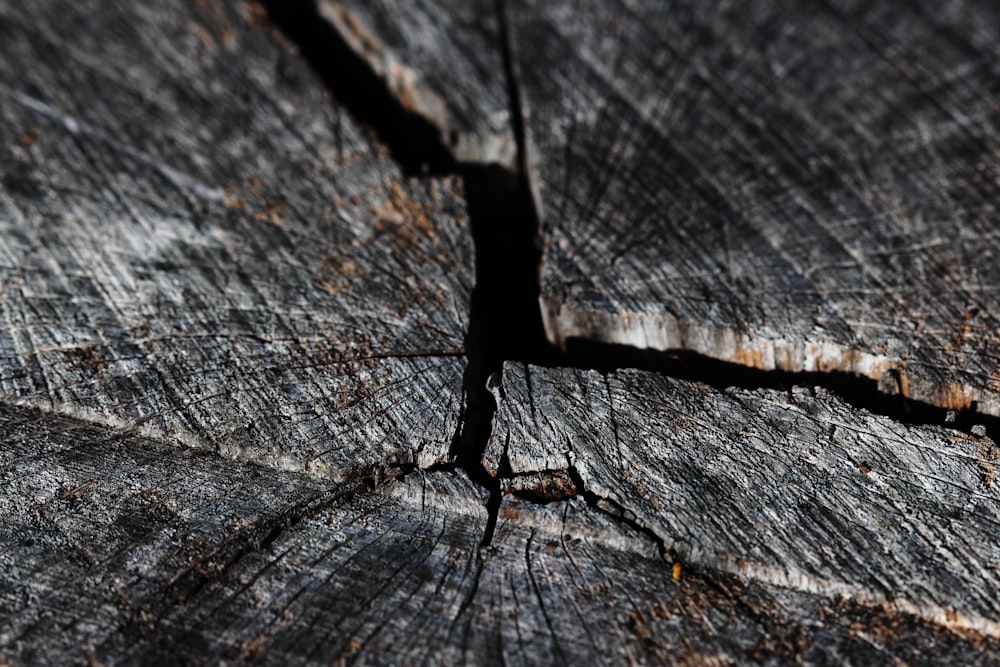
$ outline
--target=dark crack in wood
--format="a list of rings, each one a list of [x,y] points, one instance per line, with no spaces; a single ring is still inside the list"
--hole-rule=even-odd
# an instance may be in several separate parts
[[[397,25],[382,4],[362,19],[375,62],[381,58],[410,65],[422,80],[439,82],[445,106],[469,114],[469,82],[449,79],[457,56],[467,66],[485,57],[475,44],[487,23],[498,25],[513,81],[488,84],[507,91],[512,132],[523,121],[525,132],[520,158],[546,238],[540,293],[546,330],[552,343],[571,348],[577,340],[691,352],[757,369],[792,372],[842,373],[874,382],[882,394],[900,395],[928,405],[1000,416],[995,256],[998,140],[996,120],[997,6],[960,0],[942,11],[928,3],[758,2],[739,7],[700,3],[548,2],[505,0],[479,8],[482,22],[430,20],[455,8],[448,0],[420,3]],[[492,94],[476,97],[481,129],[503,108]],[[437,59],[405,26],[417,21],[449,57]]]

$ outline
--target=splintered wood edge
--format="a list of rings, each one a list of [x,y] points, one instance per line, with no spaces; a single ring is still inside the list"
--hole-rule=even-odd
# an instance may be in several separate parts
[[[463,131],[456,121],[447,99],[443,98],[427,80],[434,78],[435,72],[421,72],[409,65],[379,38],[376,31],[342,2],[335,0],[314,0],[318,14],[336,30],[355,54],[367,63],[405,110],[421,115],[439,131],[442,140],[456,161],[483,164],[497,163],[509,169],[515,166],[517,159],[517,147],[512,128],[501,134],[482,130],[475,132]]]
[[[575,308],[543,290],[538,301],[548,342],[564,350],[572,339],[604,344],[622,345],[644,350],[694,352],[717,360],[736,364],[757,370],[816,373],[845,373],[874,381],[882,394],[895,395],[952,410],[967,410],[974,407],[978,413],[1000,417],[1000,394],[985,387],[958,383],[942,385],[908,371],[908,364],[902,359],[862,351],[828,341],[788,340],[775,336],[754,336],[705,323],[681,319],[671,314],[616,313],[586,308]]]

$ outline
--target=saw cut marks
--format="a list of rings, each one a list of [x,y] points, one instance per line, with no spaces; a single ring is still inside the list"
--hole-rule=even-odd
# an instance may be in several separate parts
[[[935,427],[908,426],[860,411],[825,393],[732,390],[725,392],[640,371],[619,371],[608,374],[568,369],[546,369],[507,363],[496,393],[499,406],[494,431],[484,457],[487,468],[514,478],[556,477],[561,471],[576,481],[580,492],[598,507],[648,530],[662,541],[664,551],[681,565],[722,571],[750,580],[916,616],[944,627],[996,635],[1000,630],[1000,610],[993,592],[999,583],[995,546],[1000,538],[1000,488],[993,482],[1000,451],[992,441]],[[534,495],[543,495],[547,487],[536,485]]]
[[[514,0],[506,3],[516,70],[527,126],[530,169],[548,242],[543,257],[541,304],[548,335],[558,345],[577,338],[663,350],[681,349],[765,370],[847,372],[875,380],[881,389],[947,408],[973,408],[1000,415],[997,203],[1000,199],[998,5],[956,1],[944,13],[927,3],[792,2],[788,3],[608,2],[556,3]]]
[[[453,180],[405,181],[386,155],[323,92],[323,85],[250,4],[175,1],[156,4],[45,1],[0,7],[0,398],[315,475],[342,479],[375,465],[429,465],[445,460],[460,419],[465,331],[473,276],[472,253],[459,184]]]
[[[935,655],[963,664],[998,652],[996,639],[973,632],[955,633],[915,615],[737,578],[717,571],[676,568],[659,557],[654,541],[575,498],[541,507],[510,495],[503,500],[492,545],[479,547],[487,521],[484,493],[458,474],[418,472],[371,487],[329,490],[316,480],[190,450],[65,418],[0,406],[0,439],[5,445],[0,463],[0,659],[16,664],[248,663],[270,665],[351,664],[664,664],[686,658],[742,662],[810,656],[815,662],[849,659],[871,665],[914,659],[933,647]]]

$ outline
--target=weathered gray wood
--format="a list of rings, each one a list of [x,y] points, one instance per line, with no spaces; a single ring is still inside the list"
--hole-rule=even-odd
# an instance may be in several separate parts
[[[527,166],[547,240],[542,267],[541,306],[549,338],[557,345],[580,339],[664,350],[683,349],[763,370],[847,372],[878,381],[880,389],[950,408],[970,408],[1000,416],[998,287],[996,218],[1000,170],[996,80],[1000,80],[1000,12],[997,4],[958,0],[944,8],[928,2],[854,2],[849,0],[729,3],[588,0],[582,3],[512,0],[502,2],[514,75],[525,120]],[[406,64],[423,80],[441,81],[440,99],[471,118],[466,78],[456,84],[449,73],[455,62],[481,62],[481,52],[465,47],[480,34],[476,23],[428,21],[462,4],[438,0],[393,20],[388,11],[365,21],[373,63],[384,57]],[[476,108],[483,128],[495,116],[496,98],[485,96]],[[421,36],[399,37],[420,16]],[[436,59],[423,48],[429,42],[446,45]],[[480,9],[487,22],[494,7]]]
[[[505,492],[492,545],[478,546],[488,527],[486,493],[457,473],[399,472],[445,461],[459,424],[472,255],[455,181],[404,182],[381,150],[343,115],[291,48],[265,26],[253,5],[172,0],[166,3],[45,2],[0,7],[0,662],[34,663],[588,663],[989,661],[998,659],[994,466],[1000,453],[991,441],[864,415],[821,393],[723,392],[638,372],[600,374],[509,366],[496,389],[501,408],[485,462]],[[994,353],[989,220],[995,197],[996,8],[954,2],[933,15],[923,7],[813,5],[724,7],[589,2],[573,9],[526,2],[464,4],[318,3],[324,14],[409,107],[429,116],[463,160],[512,162],[496,9],[507,6],[515,73],[526,103],[532,175],[550,232],[542,294],[553,338],[643,336],[683,334],[682,347],[762,367],[841,369],[887,378],[896,363],[900,391],[945,405],[993,408],[983,369]],[[953,350],[938,349],[955,314],[962,316]],[[926,302],[927,283],[935,280],[941,304]],[[932,57],[910,44],[914,36],[937,51]]]
[[[445,473],[415,473],[366,493],[335,492],[306,477],[235,462],[67,419],[0,406],[0,441],[5,443],[0,475],[4,490],[0,503],[0,659],[15,664],[340,664],[688,664],[697,660],[891,664],[897,659],[919,663],[932,648],[935,659],[966,663],[999,653],[996,638],[968,631],[956,632],[912,614],[738,578],[710,570],[675,569],[657,555],[653,541],[575,498],[541,507],[510,495],[504,499],[492,546],[478,547],[486,522],[483,493],[461,477]]]
[[[763,369],[848,372],[878,380],[881,389],[953,409],[971,407],[1000,415],[997,357],[1000,352],[996,220],[1000,178],[998,106],[1000,4],[955,1],[946,13],[925,2],[616,2],[555,3],[514,0],[506,3],[531,146],[529,158],[548,237],[543,263],[541,303],[549,337],[560,344],[574,337],[660,349],[683,349]]]
[[[860,412],[824,392],[724,391],[639,371],[620,371],[604,375],[591,371],[534,368],[508,362],[495,391],[499,405],[495,429],[484,458],[488,469],[531,480],[534,473],[570,472],[601,507],[647,528],[661,540],[667,553],[681,565],[723,571],[745,579],[916,616],[945,627],[997,636],[1000,631],[1000,605],[997,601],[1000,489],[993,480],[1000,451],[992,441],[935,427],[909,427],[889,419]]]
[[[353,50],[367,62],[375,74],[382,79],[405,108],[423,115],[440,130],[442,140],[457,160],[481,163],[493,162],[511,167],[515,164],[516,150],[501,47],[502,35],[495,0],[477,0],[458,2],[376,0],[315,0],[316,12],[335,28]]]
[[[445,461],[460,422],[464,342],[473,277],[471,244],[456,180],[405,181],[386,155],[330,99],[303,61],[243,3],[167,3],[43,2],[0,4],[0,376],[0,398],[285,468],[343,480],[369,467]]]
[[[136,645],[123,633],[121,641],[129,660],[145,662],[179,654],[195,660],[243,658],[259,665],[313,663],[476,665],[685,664],[716,660],[721,664],[772,661],[820,664],[855,660],[870,664],[891,664],[897,659],[920,663],[929,649],[937,659],[961,662],[998,655],[997,640],[974,633],[954,633],[914,616],[756,583],[743,584],[729,575],[681,572],[677,581],[670,566],[654,555],[651,542],[590,509],[580,500],[542,507],[507,497],[492,546],[477,553],[472,538],[484,519],[475,491],[455,478],[433,474],[412,476],[377,495],[327,512],[285,532],[265,550],[249,556],[196,594],[189,609],[179,608],[151,627]]]

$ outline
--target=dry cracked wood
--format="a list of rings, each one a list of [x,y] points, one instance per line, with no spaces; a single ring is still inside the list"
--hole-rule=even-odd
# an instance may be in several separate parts
[[[797,660],[815,664],[856,660],[871,664],[891,664],[899,658],[917,663],[932,646],[936,657],[960,662],[997,654],[1000,645],[991,637],[950,632],[914,616],[761,584],[742,584],[733,577],[710,573],[674,576],[671,567],[652,554],[652,544],[575,500],[543,508],[511,497],[505,501],[493,544],[477,553],[475,538],[485,519],[477,492],[461,480],[440,474],[412,476],[376,495],[325,512],[286,531],[266,549],[250,555],[195,595],[187,608],[178,608],[144,630],[147,640],[134,644],[123,633],[120,647],[130,661],[147,662],[174,655],[265,664],[459,664],[522,665],[735,663]]]
[[[487,520],[483,492],[457,474],[415,473],[366,493],[332,492],[313,479],[244,463],[222,462],[217,456],[19,408],[0,407],[0,438],[6,445],[0,464],[0,520],[0,660],[21,664],[535,664],[688,664],[701,661],[895,664],[895,660],[920,663],[932,649],[934,658],[967,664],[999,653],[996,639],[973,632],[954,632],[912,614],[736,578],[710,570],[677,572],[657,555],[653,541],[586,505],[579,497],[541,507],[511,496],[504,499],[492,546],[478,546]]]
[[[607,374],[569,369],[545,369],[508,363],[494,389],[499,405],[494,431],[485,456],[486,468],[512,476],[511,489],[545,497],[567,495],[565,479],[575,480],[599,506],[645,527],[662,541],[664,549],[681,564],[722,571],[750,580],[915,615],[943,627],[999,635],[1000,608],[994,592],[999,585],[1000,487],[993,482],[1000,451],[991,440],[935,427],[913,427],[859,411],[826,393],[731,390],[725,392],[640,371],[620,371]]]
[[[460,423],[464,343],[473,277],[471,245],[458,183],[452,180],[405,181],[386,155],[323,92],[322,84],[289,46],[263,24],[251,4],[176,1],[156,3],[44,1],[0,4],[0,397],[276,466],[341,479],[371,467],[444,462]]]
[[[889,2],[613,3],[596,0],[577,4],[512,1],[510,20],[531,143],[532,170],[549,234],[544,259],[541,302],[549,336],[558,343],[576,337],[662,349],[680,348],[762,369],[845,371],[878,380],[881,389],[949,408],[971,407],[1000,415],[1000,280],[996,226],[1000,181],[998,4],[964,2],[941,14],[933,3]]]
[[[344,115],[290,46],[263,25],[256,5],[233,2],[0,2],[0,663],[12,663],[535,664],[707,662],[874,662],[993,659],[998,652],[993,467],[998,453],[990,441],[860,414],[828,396],[716,391],[639,372],[598,374],[508,366],[497,392],[501,405],[486,462],[507,489],[490,546],[487,494],[459,473],[407,471],[445,461],[461,423],[463,357],[472,270],[471,248],[454,180],[405,181],[380,149]],[[407,5],[326,2],[319,7],[404,102],[435,122],[460,159],[513,162],[497,9],[508,6],[516,74],[527,105],[533,174],[552,227],[545,286],[567,238],[591,248],[621,242],[570,201],[600,172],[612,179],[592,192],[595,210],[646,211],[641,195],[618,198],[635,162],[659,156],[658,106],[638,109],[637,139],[612,132],[610,148],[590,143],[586,130],[657,96],[636,65],[659,77],[672,63],[643,48],[671,18],[638,3],[580,5],[582,19],[549,5],[475,3],[455,13],[432,2]],[[969,53],[995,53],[993,8],[951,3],[925,39],[953,49],[938,60],[913,52],[872,66],[863,56],[902,43],[915,26],[911,7],[864,23],[841,7],[843,24],[865,26],[855,64],[861,105],[910,62],[940,88],[942,114],[963,94],[967,112],[947,134],[923,95],[907,98],[901,127],[929,127],[928,153],[912,142],[907,175],[875,159],[863,164],[866,213],[898,235],[923,221],[957,237],[957,250],[928,241],[933,252],[964,252],[986,209],[976,203],[993,191],[993,134],[981,132],[992,89],[974,96],[992,64],[958,68],[962,35]],[[739,49],[770,16],[756,3],[745,26],[728,13],[707,28],[695,9],[670,54],[691,56],[695,73],[670,99],[720,111],[711,82],[745,72],[724,59],[707,71],[695,43]],[[774,128],[759,128],[743,164],[729,156],[718,182],[760,169],[772,179],[731,196],[757,198],[748,229],[761,220],[777,180],[792,193],[773,198],[779,212],[795,205],[830,214],[814,200],[824,183],[801,184],[767,147]],[[982,268],[983,292],[971,306],[955,354],[990,356],[989,274]],[[787,96],[804,74],[781,60],[792,48],[779,40],[776,52],[790,92],[773,90],[756,112],[794,118]],[[950,183],[913,210],[877,208],[912,184],[902,177]],[[628,87],[562,124],[558,114],[608,84],[606,67]],[[837,71],[816,127],[840,130],[845,73]],[[634,268],[647,235],[641,219],[615,264]],[[983,167],[969,176],[961,132],[982,140]],[[650,61],[587,57],[626,41]],[[743,94],[761,87],[759,57],[739,50],[747,75]],[[817,33],[835,56],[847,32],[830,18]],[[943,279],[945,291],[982,265],[966,262]],[[580,23],[598,19],[623,31],[607,40]],[[792,8],[788,24],[810,28],[819,13]],[[949,197],[966,206],[943,228],[940,215]],[[673,148],[651,175],[677,174]],[[741,114],[721,142],[747,139]],[[890,85],[881,111],[903,105]],[[901,373],[902,389],[918,395],[921,384]],[[811,136],[824,150],[847,139]],[[568,201],[558,216],[551,207],[558,190]],[[702,223],[720,221],[711,198]],[[595,155],[619,159],[597,169]],[[558,287],[578,289],[576,273]],[[563,168],[568,186],[552,188]],[[678,565],[657,555],[663,545]]]
[[[1000,416],[1000,283],[996,223],[1000,184],[1000,96],[1000,12],[996,3],[860,2],[841,0],[733,3],[639,0],[590,0],[580,3],[510,0],[502,3],[513,70],[525,122],[527,168],[546,238],[540,303],[548,335],[557,345],[581,339],[665,350],[682,349],[765,370],[848,372],[877,381],[881,390],[949,408],[970,408]],[[445,81],[455,53],[479,63],[483,54],[459,47],[478,37],[474,24],[425,23],[450,50],[448,60],[427,58],[417,40],[396,38],[404,29],[385,18],[366,24],[395,60],[408,64],[424,79]],[[440,94],[467,115],[467,83]],[[440,0],[421,7],[421,15],[438,15],[456,3]],[[482,98],[480,124],[496,115],[496,100]]]
[[[247,552],[253,550],[287,522],[331,494],[312,479],[245,464],[218,460],[218,456],[134,436],[72,419],[4,406],[0,408],[0,605],[0,662],[8,659],[18,664],[81,664],[100,645],[129,625],[146,621],[179,603]]]

